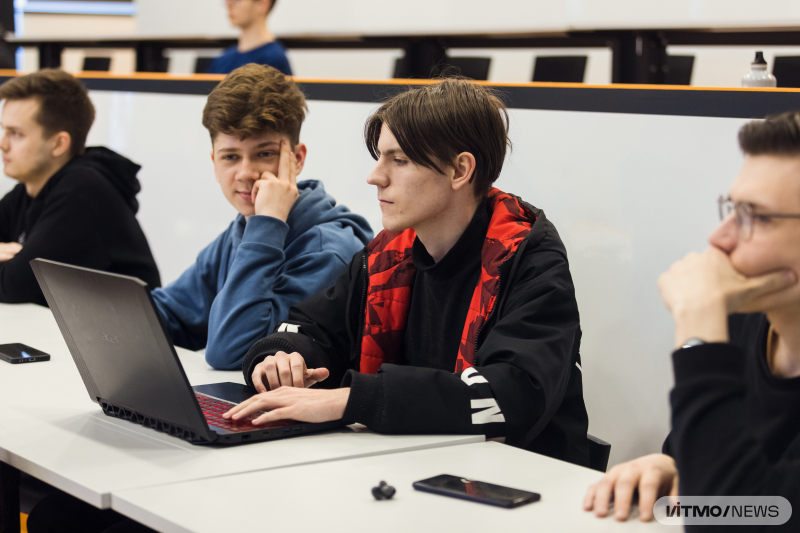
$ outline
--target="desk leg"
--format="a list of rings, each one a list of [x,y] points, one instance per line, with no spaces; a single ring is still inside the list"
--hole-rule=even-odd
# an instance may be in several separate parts
[[[20,529],[20,500],[19,496],[20,478],[20,471],[4,462],[0,462],[0,533],[19,533]]]

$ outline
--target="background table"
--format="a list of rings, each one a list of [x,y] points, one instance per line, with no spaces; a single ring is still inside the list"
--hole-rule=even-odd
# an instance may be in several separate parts
[[[492,531],[557,532],[633,532],[678,531],[676,527],[664,526],[656,522],[642,523],[635,519],[620,523],[611,518],[599,519],[581,509],[586,487],[600,479],[601,473],[494,442],[467,445],[294,467],[121,492],[112,494],[112,508],[151,527],[168,533],[271,530],[299,532],[339,531],[422,532],[488,532]],[[542,501],[513,509],[505,509],[412,490],[412,482],[444,473],[451,474],[540,493]],[[387,501],[374,501],[370,490],[383,479],[398,489],[395,498]]]

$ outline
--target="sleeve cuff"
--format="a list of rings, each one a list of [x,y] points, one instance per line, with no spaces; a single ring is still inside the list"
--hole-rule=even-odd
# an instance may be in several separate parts
[[[745,366],[745,354],[740,348],[729,343],[710,343],[689,348],[679,349],[673,352],[672,357],[676,385],[690,379],[700,376],[721,375],[743,377]]]
[[[282,249],[284,245],[286,236],[289,230],[289,226],[285,222],[273,217],[268,216],[252,215],[247,220],[242,238],[242,243],[256,243],[264,245],[273,246]]]
[[[362,374],[350,369],[344,376],[341,387],[350,387],[350,393],[343,417],[345,420],[363,424],[369,428],[375,430],[379,429],[383,420],[384,406],[383,380],[381,375]]]

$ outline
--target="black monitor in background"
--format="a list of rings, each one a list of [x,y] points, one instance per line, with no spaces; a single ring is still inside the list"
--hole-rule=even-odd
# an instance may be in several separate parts
[[[2,26],[3,32],[0,36],[0,38],[4,38],[6,32],[15,32],[14,4],[14,0],[0,0],[0,25]]]
[[[553,82],[576,83],[583,83],[586,69],[588,56],[537,56],[535,60],[532,82]]]
[[[666,60],[664,74],[664,84],[671,85],[690,85],[695,57],[696,56],[675,56],[667,55]]]
[[[213,57],[197,57],[196,59],[195,68],[194,72],[198,74],[208,73],[207,72],[213,62],[217,58]]]
[[[777,87],[796,88],[800,88],[800,56],[776,56],[775,59],[772,72],[777,80]]]
[[[108,72],[110,69],[111,57],[88,57],[88,56],[84,58],[83,66],[82,71],[93,71]]]

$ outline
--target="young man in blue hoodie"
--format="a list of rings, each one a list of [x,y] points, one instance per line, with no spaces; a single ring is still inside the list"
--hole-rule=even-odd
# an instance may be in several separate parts
[[[290,307],[332,284],[357,251],[361,250],[374,237],[367,220],[335,202],[319,181],[295,181],[305,162],[307,147],[298,140],[307,107],[304,96],[294,82],[272,67],[250,64],[233,71],[210,94],[203,115],[203,124],[211,135],[215,175],[225,197],[240,213],[227,229],[200,253],[195,263],[168,287],[152,292],[174,344],[193,350],[206,348],[206,361],[215,369],[240,369],[247,350],[254,342],[273,331],[287,316]]]

